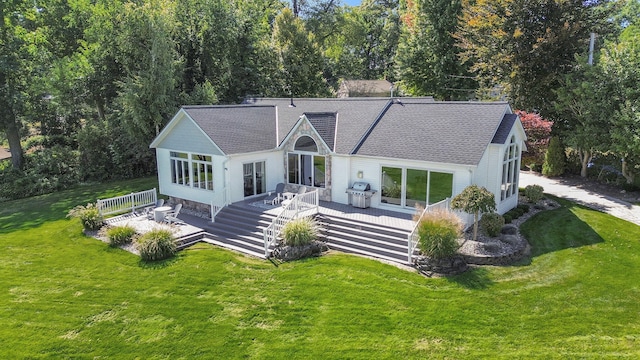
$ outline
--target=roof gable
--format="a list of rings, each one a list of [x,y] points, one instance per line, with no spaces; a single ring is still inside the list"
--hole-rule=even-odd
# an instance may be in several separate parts
[[[309,120],[310,123],[315,129],[318,134],[326,144],[331,151],[334,151],[335,139],[336,135],[336,131],[337,113],[304,113],[305,117]]]
[[[163,148],[182,151],[188,151],[209,154],[221,155],[223,152],[212,140],[193,120],[183,109],[180,109],[172,119],[163,129],[153,141],[150,145],[150,148]]]

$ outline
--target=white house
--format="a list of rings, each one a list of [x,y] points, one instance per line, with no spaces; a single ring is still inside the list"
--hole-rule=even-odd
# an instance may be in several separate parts
[[[471,184],[482,185],[495,194],[498,212],[503,214],[517,205],[520,159],[526,137],[520,121],[506,102],[442,102],[427,98],[393,98],[287,99],[260,98],[246,100],[243,104],[223,106],[183,106],[149,146],[156,149],[160,192],[189,207],[208,211],[211,206],[220,207],[249,198],[259,197],[283,182],[291,190],[301,185],[320,190],[321,200],[347,204],[349,199],[345,191],[356,181],[365,181],[376,191],[371,200],[371,207],[413,213],[415,204],[431,204],[455,195]]]

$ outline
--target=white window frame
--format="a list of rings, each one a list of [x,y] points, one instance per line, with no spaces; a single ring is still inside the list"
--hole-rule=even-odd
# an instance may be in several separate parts
[[[170,175],[172,184],[188,187],[201,190],[214,191],[213,172],[213,155],[195,153],[178,151],[170,151]],[[200,175],[204,174],[204,182],[200,182]],[[198,159],[202,157],[210,159],[210,161]],[[206,171],[200,170],[203,165]],[[211,176],[209,179],[209,173]],[[198,181],[195,180],[197,177]]]
[[[502,166],[501,197],[501,201],[504,201],[517,194],[519,169],[520,165],[520,149],[516,141],[515,136],[512,136],[509,145],[505,148]]]

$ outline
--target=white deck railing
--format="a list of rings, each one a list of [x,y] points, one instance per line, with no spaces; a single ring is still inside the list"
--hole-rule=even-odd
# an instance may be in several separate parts
[[[291,201],[263,232],[264,238],[265,257],[268,258],[270,255],[270,248],[276,244],[282,230],[287,223],[298,218],[305,216],[311,216],[317,214],[319,211],[319,189],[308,193],[296,195]]]
[[[408,263],[411,264],[413,259],[413,255],[419,241],[419,237],[418,232],[419,221],[425,213],[438,209],[444,209],[450,211],[450,198],[447,198],[439,202],[428,206],[427,206],[421,214],[412,231],[408,236]]]
[[[225,207],[228,205],[226,194],[226,188],[223,188],[221,191],[215,194],[214,198],[211,203],[211,221],[215,223],[215,218],[218,213]]]
[[[99,211],[102,216],[116,213],[120,213],[128,211],[134,212],[138,209],[150,206],[155,205],[157,200],[157,195],[156,188],[153,189],[116,197],[105,199],[97,199],[97,206]]]

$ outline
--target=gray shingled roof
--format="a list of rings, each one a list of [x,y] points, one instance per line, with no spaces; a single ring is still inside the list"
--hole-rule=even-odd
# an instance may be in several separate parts
[[[361,155],[470,165],[477,165],[502,122],[504,115],[508,110],[508,104],[504,102],[483,103],[479,102],[445,102],[417,103],[407,98],[402,98],[400,103],[393,103],[353,154]]]
[[[504,144],[508,141],[508,136],[517,118],[517,114],[505,114],[500,125],[499,126],[493,138],[492,143],[497,144]]]
[[[335,141],[336,117],[336,113],[305,113],[305,116],[316,130],[320,136],[332,151],[334,148]]]
[[[337,137],[335,141],[335,152],[341,154],[350,154],[374,121],[391,100],[387,98],[351,98],[319,99],[315,98],[301,99],[293,99],[294,107],[290,107],[291,100],[280,98],[257,98],[244,100],[246,104],[276,105],[278,109],[278,120],[280,132],[280,142],[284,139],[303,113],[337,113]],[[434,103],[432,96],[422,98],[411,98],[414,103]]]
[[[252,106],[234,105],[232,106],[183,106],[185,111],[195,122],[214,142],[226,154],[236,154],[269,150],[276,148],[276,119],[275,106]]]
[[[291,99],[270,99],[263,98],[246,100],[244,105],[222,106],[183,106],[186,112],[221,149],[225,154],[236,154],[274,149],[283,140],[304,113],[323,139],[336,153],[471,165],[478,164],[487,146],[491,143],[504,143],[517,117],[509,113],[509,105],[505,102],[437,102],[430,98],[402,98],[392,102],[387,98],[301,99],[293,99],[294,106],[290,107]]]

